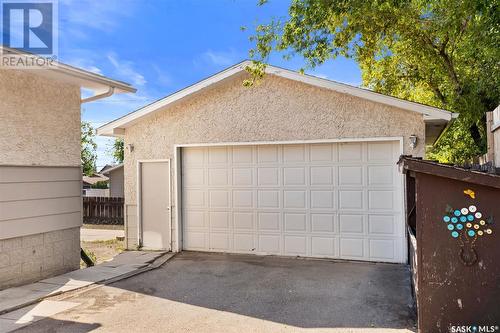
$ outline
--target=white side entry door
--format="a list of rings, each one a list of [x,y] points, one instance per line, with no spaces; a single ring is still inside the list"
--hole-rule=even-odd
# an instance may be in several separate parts
[[[161,250],[171,250],[171,205],[170,182],[170,160],[144,160],[138,162],[138,193],[139,215],[139,237],[140,243],[144,249]]]

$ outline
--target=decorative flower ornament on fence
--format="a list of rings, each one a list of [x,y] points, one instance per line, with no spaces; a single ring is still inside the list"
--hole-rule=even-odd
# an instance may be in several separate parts
[[[444,215],[442,220],[446,223],[446,226],[450,233],[451,237],[458,240],[461,243],[460,258],[463,264],[467,266],[470,266],[476,263],[478,259],[477,253],[474,248],[477,240],[482,237],[486,237],[492,234],[493,217],[486,218],[476,205],[471,205],[458,209],[454,209],[448,206],[446,210],[448,215]],[[467,190],[463,192],[473,198],[475,198],[475,195],[471,195],[472,190]]]

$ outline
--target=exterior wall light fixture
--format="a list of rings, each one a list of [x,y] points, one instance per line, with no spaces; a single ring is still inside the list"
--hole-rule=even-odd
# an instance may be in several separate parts
[[[413,150],[417,146],[418,138],[416,135],[410,135],[409,138],[409,145]]]

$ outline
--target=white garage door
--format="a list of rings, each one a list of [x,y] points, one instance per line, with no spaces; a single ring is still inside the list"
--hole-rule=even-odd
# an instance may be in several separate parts
[[[399,142],[393,141],[371,142],[231,146],[193,147],[182,148],[182,207],[183,249],[190,250],[281,255],[290,256],[321,257],[375,261],[404,262],[404,244],[403,221],[401,211],[401,179],[396,164],[399,154]]]

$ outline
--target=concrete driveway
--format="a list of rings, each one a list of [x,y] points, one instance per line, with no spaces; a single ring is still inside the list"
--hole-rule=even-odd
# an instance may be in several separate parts
[[[401,265],[340,262],[282,258],[183,252],[158,269],[125,280],[68,297],[63,301],[79,304],[70,309],[37,322],[19,331],[22,332],[172,332],[300,332],[304,331],[363,332],[410,332],[414,330],[413,312],[410,307],[410,283],[407,268]]]

